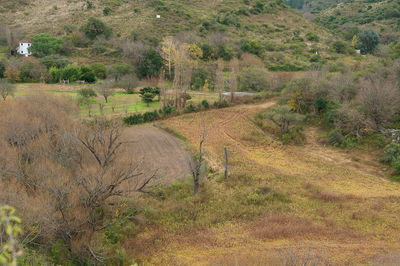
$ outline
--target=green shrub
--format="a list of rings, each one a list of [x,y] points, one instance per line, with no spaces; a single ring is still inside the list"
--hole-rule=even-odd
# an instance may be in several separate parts
[[[191,103],[187,106],[186,107],[186,111],[188,112],[192,112],[196,111],[196,110],[195,106]]]
[[[134,125],[143,123],[143,115],[141,114],[135,114],[124,118],[124,123],[128,125]]]
[[[94,72],[96,77],[100,79],[105,79],[107,76],[107,70],[104,64],[100,63],[94,63],[90,65],[90,67],[93,71]]]
[[[81,76],[80,74],[80,79],[83,80],[88,83],[94,83],[96,80],[96,75],[94,71],[90,67],[83,65],[80,68]]]
[[[108,16],[111,12],[112,11],[110,7],[105,7],[103,10],[103,14],[104,16]]]
[[[209,74],[205,68],[201,67],[198,67],[192,74],[191,80],[192,88],[195,90],[199,90],[203,88],[206,81],[209,75]]]
[[[175,112],[176,110],[177,109],[173,106],[167,106],[163,107],[160,111],[160,113],[166,114],[167,115]]]
[[[386,146],[383,151],[384,152],[384,156],[380,159],[381,162],[386,163],[391,163],[398,158],[400,158],[400,144],[395,143],[391,143]]]
[[[163,66],[163,60],[161,56],[153,49],[150,49],[145,52],[144,58],[138,68],[138,73],[139,77],[154,77],[158,75],[160,71]]]
[[[241,47],[241,49],[242,51],[254,54],[260,57],[263,57],[264,52],[264,48],[262,44],[259,41],[255,40],[247,40],[245,41],[244,41]]]
[[[201,104],[205,109],[209,109],[210,107],[210,106],[207,100],[203,100],[201,103]]]
[[[362,54],[365,54],[374,52],[380,41],[380,36],[374,30],[370,29],[366,29],[358,34],[357,39],[358,44],[358,48],[360,49]]]
[[[318,42],[319,40],[319,36],[314,32],[312,31],[310,31],[306,33],[306,39],[310,41]]]
[[[297,127],[290,129],[288,132],[284,133],[281,137],[282,143],[286,145],[291,144],[297,145],[298,144],[302,144],[304,143],[306,139],[304,134],[303,131],[303,127]]]
[[[243,69],[239,76],[239,86],[240,90],[245,91],[258,91],[256,92],[262,91],[268,89],[269,83],[268,77],[268,73],[266,69],[254,66],[252,66],[247,68]]]
[[[29,46],[29,51],[38,56],[39,57],[44,57],[49,55],[58,54],[62,52],[63,48],[63,42],[61,39],[53,37],[48,34],[44,33],[40,33],[32,37],[32,43],[30,47]]]
[[[333,49],[336,53],[345,54],[347,50],[347,45],[343,41],[337,40],[339,41],[335,41],[332,46]]]
[[[397,157],[397,158],[392,161],[391,166],[395,169],[396,173],[396,174],[400,174],[400,156]]]
[[[112,30],[102,21],[96,18],[90,17],[87,22],[82,26],[80,30],[90,39],[92,40],[99,36],[103,36],[106,38],[110,37],[112,33]]]
[[[345,138],[344,137],[338,130],[334,129],[335,130],[331,130],[328,134],[328,138],[331,144],[337,147],[337,146],[341,146],[344,142]]]
[[[69,65],[68,65],[64,68],[61,71],[61,78],[65,80],[69,80],[71,82],[75,81],[79,79],[81,75],[81,71],[77,64],[71,64]]]
[[[49,69],[52,67],[60,68],[64,68],[65,67],[69,64],[69,60],[66,57],[55,54],[54,55],[50,55],[40,58],[40,63],[44,65]]]

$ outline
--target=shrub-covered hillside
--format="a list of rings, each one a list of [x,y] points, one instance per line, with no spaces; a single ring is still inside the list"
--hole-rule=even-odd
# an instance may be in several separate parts
[[[394,36],[398,36],[400,31],[400,2],[396,0],[326,0],[288,0],[287,3],[294,8],[301,9],[317,22],[320,23],[330,29],[342,31],[347,38],[351,38],[356,32],[354,27],[369,28],[373,28],[387,39],[388,44],[393,40]]]
[[[124,56],[121,46],[121,41],[140,42],[157,48],[164,36],[174,35],[186,43],[209,44],[217,49],[213,52],[226,59],[245,52],[252,53],[260,57],[270,70],[302,70],[323,58],[327,59],[336,54],[329,49],[335,38],[316,24],[310,22],[291,9],[280,0],[226,0],[220,1],[202,0],[198,1],[190,0],[167,1],[163,0],[136,1],[132,0],[78,0],[58,1],[43,0],[39,1],[27,0],[5,1],[0,7],[0,22],[20,31],[20,37],[31,37],[39,33],[46,33],[69,40],[69,57],[80,58],[78,63],[87,63],[84,61],[102,61],[106,63],[118,61]],[[81,37],[81,28],[91,16],[102,20],[110,27],[111,37],[106,40],[96,38],[90,42]],[[6,46],[5,38],[1,38],[2,45]]]

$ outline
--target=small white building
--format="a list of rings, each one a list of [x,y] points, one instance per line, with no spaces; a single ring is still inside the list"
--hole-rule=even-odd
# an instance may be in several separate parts
[[[23,55],[27,57],[33,54],[27,49],[31,46],[32,43],[31,40],[20,40],[19,43],[19,45],[17,49],[17,53],[21,55]]]

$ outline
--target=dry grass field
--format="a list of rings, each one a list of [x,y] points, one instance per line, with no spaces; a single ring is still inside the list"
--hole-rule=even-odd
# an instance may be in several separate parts
[[[198,146],[201,124],[204,118],[207,125],[207,137],[205,144],[208,165],[212,172],[202,189],[219,195],[209,202],[202,204],[195,220],[196,226],[183,230],[166,230],[154,226],[127,243],[127,250],[150,264],[199,265],[283,265],[312,265],[316,264],[353,265],[367,264],[378,265],[398,265],[400,261],[400,184],[388,180],[373,154],[363,156],[355,151],[348,153],[319,144],[317,129],[307,129],[307,143],[303,146],[283,146],[277,140],[261,131],[251,120],[253,115],[271,106],[274,102],[259,105],[247,105],[180,116],[169,119],[164,123],[170,128],[181,133],[194,148]],[[228,147],[230,172],[228,179],[221,181],[220,174],[223,168],[223,147]],[[246,211],[234,202],[240,197],[246,200]],[[225,220],[220,216],[228,216],[235,211],[233,218]],[[266,195],[273,195],[265,201],[260,200]],[[216,219],[207,224],[206,219]]]

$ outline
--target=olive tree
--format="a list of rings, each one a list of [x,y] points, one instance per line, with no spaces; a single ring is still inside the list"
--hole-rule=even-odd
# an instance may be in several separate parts
[[[304,116],[294,112],[292,112],[290,107],[286,105],[281,105],[271,109],[270,111],[266,113],[266,117],[268,118],[275,124],[280,128],[280,132],[282,135],[290,131],[290,130],[296,122],[301,122],[304,118]]]

